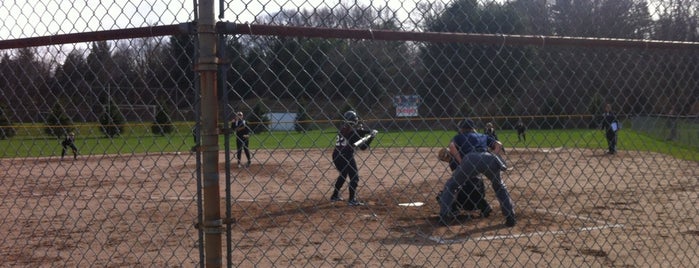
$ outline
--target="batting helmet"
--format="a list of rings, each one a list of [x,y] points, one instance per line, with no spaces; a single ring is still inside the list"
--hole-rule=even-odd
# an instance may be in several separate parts
[[[346,124],[347,123],[353,125],[357,124],[359,119],[358,120],[358,116],[356,112],[350,110],[344,113],[343,118]]]

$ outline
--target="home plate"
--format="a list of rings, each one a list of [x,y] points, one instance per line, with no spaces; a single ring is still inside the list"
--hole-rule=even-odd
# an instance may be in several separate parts
[[[409,207],[417,207],[422,206],[425,204],[422,202],[412,202],[410,203],[401,203],[397,204],[400,206]]]

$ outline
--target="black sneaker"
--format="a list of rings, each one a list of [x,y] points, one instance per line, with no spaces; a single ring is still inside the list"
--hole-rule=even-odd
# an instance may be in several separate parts
[[[344,199],[338,196],[332,196],[330,199],[331,202],[344,201]]]
[[[351,199],[353,200],[348,201],[348,205],[351,206],[363,206],[366,204],[363,202],[361,202],[355,199]]]
[[[507,217],[505,222],[505,226],[508,227],[512,227],[516,225],[516,219],[513,217]]]

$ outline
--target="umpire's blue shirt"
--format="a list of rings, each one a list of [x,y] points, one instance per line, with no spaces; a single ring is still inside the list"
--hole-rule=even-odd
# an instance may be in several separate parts
[[[473,152],[487,152],[488,148],[492,148],[496,140],[496,139],[491,136],[479,133],[473,132],[468,132],[466,133],[458,134],[453,138],[453,142],[459,150],[460,155],[462,158],[467,154]]]

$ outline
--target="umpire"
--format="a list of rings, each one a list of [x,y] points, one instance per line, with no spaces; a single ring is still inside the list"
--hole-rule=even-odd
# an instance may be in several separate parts
[[[455,136],[449,146],[450,152],[459,164],[453,173],[451,178],[446,182],[440,198],[440,223],[447,226],[454,218],[454,211],[452,211],[452,205],[459,187],[465,183],[470,179],[480,174],[484,174],[491,182],[495,194],[501,206],[502,211],[505,216],[505,226],[510,227],[514,226],[516,222],[514,210],[514,206],[509,193],[500,175],[501,171],[506,169],[504,162],[496,155],[502,150],[502,144],[490,136],[476,132],[475,123],[469,119],[464,119],[459,126],[464,134]],[[492,149],[492,154],[488,149]]]
[[[605,111],[603,115],[603,120],[602,127],[605,131],[605,137],[607,141],[608,145],[608,149],[607,154],[616,154],[617,150],[617,143],[618,137],[617,132],[619,129],[619,123],[617,119],[616,114],[612,111],[611,104],[607,103],[605,106]]]
[[[477,176],[466,180],[460,185],[455,196],[455,199],[452,204],[452,214],[458,214],[460,210],[480,210],[481,216],[488,217],[492,211],[491,207],[485,199],[485,183]],[[464,158],[469,151],[461,151],[462,148],[471,150],[469,146],[460,146],[467,140],[462,138],[457,141],[461,143],[455,143],[455,148],[460,157],[458,159]],[[453,174],[459,165],[457,158],[452,156],[449,162],[449,167]],[[459,127],[458,133],[453,140],[458,136],[466,135],[466,129]],[[442,193],[441,191],[438,195],[438,201]],[[453,152],[449,152],[450,156]]]

